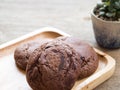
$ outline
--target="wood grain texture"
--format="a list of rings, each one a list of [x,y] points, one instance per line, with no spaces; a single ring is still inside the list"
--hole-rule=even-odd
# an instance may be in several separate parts
[[[91,10],[95,5],[98,0],[54,0],[0,0],[0,44],[1,44],[16,38],[28,33],[36,29],[46,26],[52,26],[60,29],[74,36],[77,36],[84,40],[88,42],[92,45],[98,48],[112,56],[114,58],[115,58],[117,63],[116,68],[115,74],[113,75],[111,79],[108,80],[101,85],[96,88],[95,90],[118,90],[120,87],[120,49],[112,50],[108,50],[100,48],[96,43],[96,41],[95,41],[90,18],[90,12]]]

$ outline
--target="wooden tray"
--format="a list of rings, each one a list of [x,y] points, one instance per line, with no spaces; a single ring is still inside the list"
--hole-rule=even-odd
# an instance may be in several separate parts
[[[43,28],[31,33],[19,38],[9,42],[2,45],[0,45],[0,90],[32,90],[27,83],[25,75],[25,72],[22,71],[17,68],[15,64],[13,54],[15,49],[18,45],[27,41],[33,40],[41,38],[44,39],[46,38],[53,39],[60,36],[71,36],[67,34],[54,28],[52,28],[46,27],[48,28]],[[73,90],[90,90],[94,88],[106,80],[111,77],[114,72],[115,68],[115,60],[110,56],[99,50],[94,48],[97,53],[99,56],[99,66],[96,72],[92,75],[84,79],[80,80],[77,81],[72,89]]]

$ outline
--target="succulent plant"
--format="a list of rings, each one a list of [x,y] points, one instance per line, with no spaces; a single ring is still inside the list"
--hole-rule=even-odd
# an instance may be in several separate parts
[[[105,19],[103,20],[116,21],[120,21],[120,0],[103,0],[99,3],[98,3],[94,10],[94,13],[100,18]]]

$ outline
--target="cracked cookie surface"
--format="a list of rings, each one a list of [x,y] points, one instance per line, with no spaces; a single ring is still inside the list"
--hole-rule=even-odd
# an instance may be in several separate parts
[[[68,44],[69,45],[74,48],[79,55],[80,59],[82,63],[81,64],[81,68],[79,78],[81,79],[89,76],[95,72],[98,66],[99,61],[98,57],[96,53],[91,46],[83,41],[82,42],[79,38],[69,37],[60,37],[56,39],[59,41],[63,41],[63,42]]]
[[[27,80],[29,84],[33,90],[71,90],[75,82],[78,77],[79,74],[78,74],[81,68],[81,61],[79,60],[80,58],[74,49],[67,44],[63,43],[64,42],[53,41],[48,43],[43,44],[40,48],[37,48],[30,57],[30,61],[27,66],[26,73]]]
[[[27,42],[23,44],[22,44],[16,48],[15,52],[14,53],[14,57],[16,65],[21,69],[26,70],[26,66],[28,61],[29,61],[29,58],[33,51],[44,43],[50,40],[45,39],[47,40],[42,41],[44,40],[38,40]]]

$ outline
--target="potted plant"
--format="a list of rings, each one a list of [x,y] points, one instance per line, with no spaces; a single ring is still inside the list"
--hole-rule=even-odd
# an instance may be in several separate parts
[[[101,46],[105,48],[119,48],[120,46],[120,0],[103,0],[99,3],[98,3],[92,12],[91,17],[93,25],[94,32],[97,43]]]

